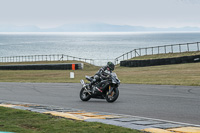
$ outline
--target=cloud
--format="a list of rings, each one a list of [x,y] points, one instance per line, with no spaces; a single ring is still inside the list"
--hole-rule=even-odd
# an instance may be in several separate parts
[[[177,0],[180,2],[188,4],[200,4],[200,1],[198,0]]]
[[[196,26],[200,27],[200,19],[199,15],[200,9],[200,0],[116,0],[64,0],[19,0],[15,1],[11,0],[0,0],[0,17],[1,19],[0,24],[27,25],[34,25],[38,26],[42,28],[47,28],[54,27],[70,23],[100,22],[103,22],[111,24],[126,25],[146,26],[161,27],[192,26]]]

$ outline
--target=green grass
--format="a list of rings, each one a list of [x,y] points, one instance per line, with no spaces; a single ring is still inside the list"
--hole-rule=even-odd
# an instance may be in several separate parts
[[[171,85],[197,86],[200,86],[200,63],[188,63],[186,64],[163,65],[159,66],[139,67],[124,67],[116,66],[116,68],[114,72],[116,72],[118,76],[121,81],[121,83],[148,84]],[[72,72],[72,70],[0,70],[0,82],[47,82],[68,83],[79,83],[81,79],[85,79],[85,75],[89,75],[91,76],[95,74],[98,70],[101,67],[97,67],[86,63],[84,63],[84,69],[82,70],[76,70],[74,71],[75,75],[75,79],[70,79],[70,72]],[[45,63],[47,62],[35,62],[38,63]],[[48,62],[48,63],[52,63],[53,62]]]
[[[0,82],[60,82],[64,83],[67,82],[76,83],[78,82],[86,76],[84,75],[94,75],[96,72],[100,67],[95,66],[87,63],[84,63],[84,69],[82,70],[42,70],[0,70]],[[65,61],[63,62],[30,62],[12,63],[0,63],[0,65],[6,65],[23,64],[44,64],[69,63],[77,63],[77,61]],[[75,79],[70,79],[70,72],[74,72],[75,74]]]
[[[116,69],[116,73],[117,73],[119,78],[121,79],[122,83],[126,83],[145,84],[149,84],[168,85],[175,85],[194,86],[200,86],[200,63],[189,63],[187,64],[165,65],[160,66],[142,67],[137,67],[133,68],[129,67],[118,67],[120,68]]]
[[[103,123],[89,122],[70,120],[65,118],[57,117],[50,115],[46,114],[42,114],[28,111],[14,109],[2,107],[0,107],[0,131],[14,132],[19,133],[112,133],[117,133],[121,132],[126,133],[138,133],[141,131],[138,131],[126,128],[111,125],[101,124]]]

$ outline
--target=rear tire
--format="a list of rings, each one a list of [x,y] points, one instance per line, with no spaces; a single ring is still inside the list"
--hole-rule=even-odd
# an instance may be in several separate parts
[[[116,101],[119,95],[119,91],[118,88],[113,89],[113,91],[110,96],[109,94],[108,96],[108,93],[109,91],[106,92],[106,97],[105,97],[107,101],[108,102],[112,103],[112,102]]]
[[[86,101],[90,100],[91,96],[90,94],[89,96],[89,94],[83,87],[80,92],[80,98],[82,101]]]

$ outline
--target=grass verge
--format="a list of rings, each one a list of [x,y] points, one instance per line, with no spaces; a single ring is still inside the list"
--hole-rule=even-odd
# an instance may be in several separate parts
[[[118,67],[120,68],[116,69],[116,72],[123,83],[127,83],[144,84],[149,84],[168,85],[175,85],[194,86],[200,86],[200,63],[189,63],[187,64],[165,65],[160,66],[142,67],[129,68],[127,67]]]
[[[200,63],[189,63],[185,64],[165,65],[158,66],[140,67],[124,67],[116,66],[116,68],[114,72],[116,72],[118,76],[122,83],[146,84],[172,85],[196,86],[200,86]],[[86,63],[86,65],[84,62],[84,69],[82,70],[76,70],[74,71],[75,75],[75,79],[70,79],[70,72],[72,72],[72,70],[0,70],[0,82],[47,82],[68,83],[76,83],[80,82],[80,80],[85,78],[85,75],[89,75],[91,76],[95,74],[98,70],[100,67],[93,66]],[[53,62],[49,62],[47,63],[51,63]],[[68,63],[70,62],[65,62]]]
[[[74,132],[81,133],[111,133],[109,132],[116,133],[120,132],[133,133],[138,133],[141,131],[138,131],[126,128],[111,125],[101,124],[103,123],[89,122],[71,120],[59,117],[56,117],[51,115],[43,114],[27,111],[21,110],[2,107],[0,107],[0,131],[14,132],[19,133],[76,133]]]

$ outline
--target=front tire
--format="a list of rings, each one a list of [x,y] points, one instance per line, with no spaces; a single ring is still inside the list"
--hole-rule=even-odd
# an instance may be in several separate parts
[[[105,97],[107,101],[107,102],[111,103],[117,100],[118,96],[119,96],[119,92],[118,88],[114,88],[111,94],[112,95],[108,95],[108,93],[109,91],[106,92],[106,97]]]
[[[80,98],[82,101],[86,101],[90,100],[91,96],[92,95],[88,95],[90,94],[84,89],[86,88],[82,88],[80,92]]]

